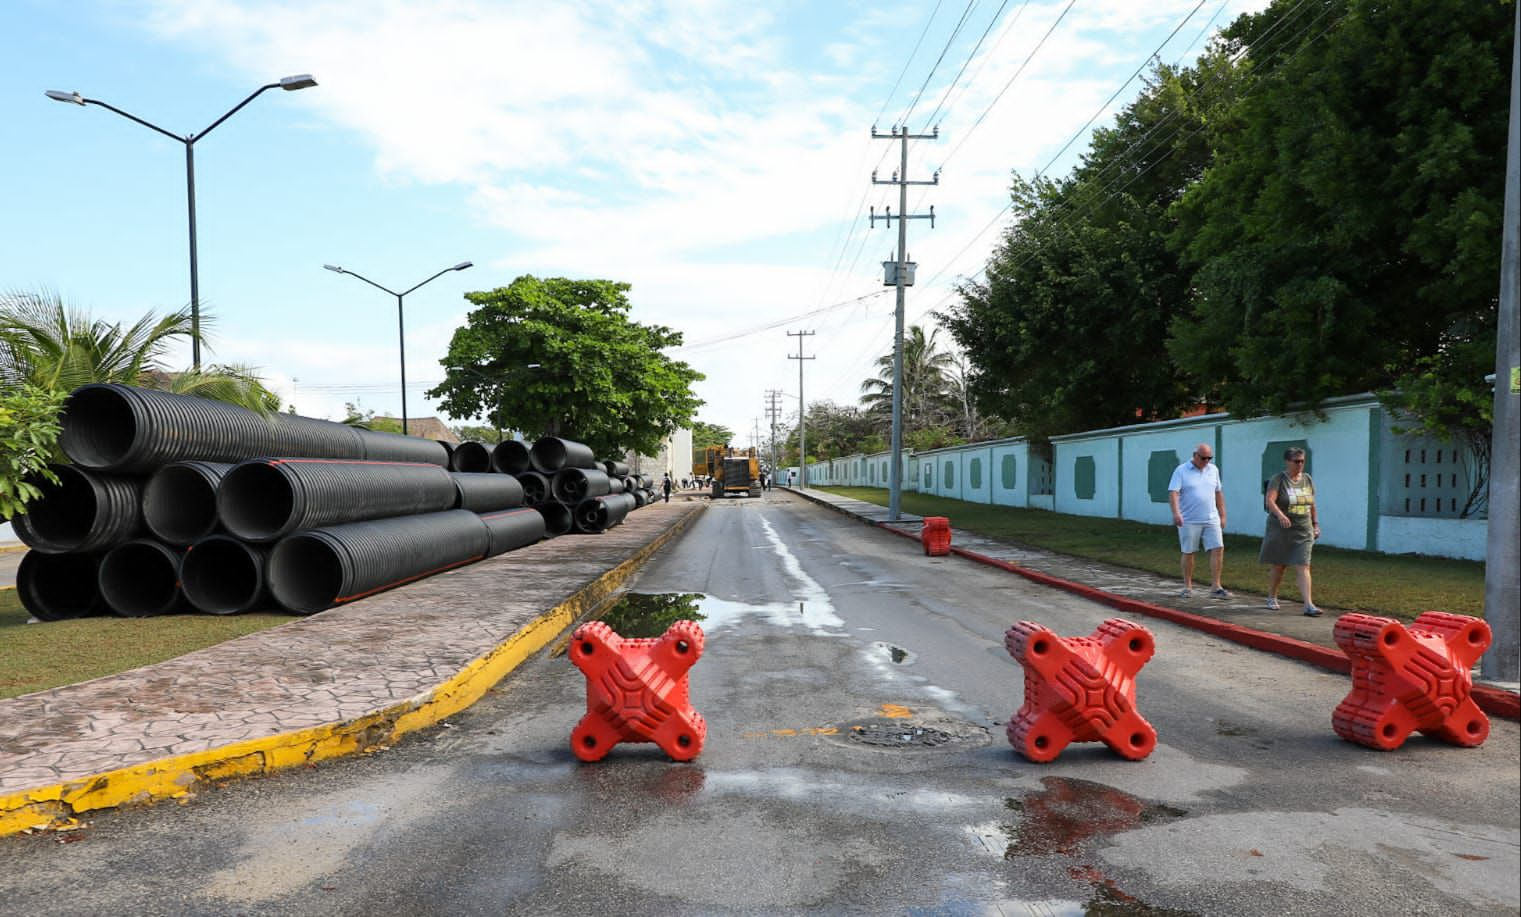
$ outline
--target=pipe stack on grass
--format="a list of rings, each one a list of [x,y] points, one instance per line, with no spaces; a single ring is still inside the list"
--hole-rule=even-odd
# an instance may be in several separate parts
[[[229,614],[280,606],[303,615],[535,542],[547,534],[542,514],[524,507],[524,486],[512,475],[491,473],[497,451],[474,442],[452,451],[440,443],[287,414],[264,415],[220,402],[115,384],[91,384],[74,391],[64,408],[60,445],[73,464],[52,466],[58,483],[37,481],[43,496],[13,522],[21,539],[31,547],[18,572],[18,591],[25,607],[41,621],[108,613],[139,617],[188,610]]]

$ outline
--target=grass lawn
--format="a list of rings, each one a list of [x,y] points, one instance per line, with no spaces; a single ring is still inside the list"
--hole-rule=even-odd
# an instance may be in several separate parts
[[[1317,604],[1411,620],[1422,611],[1437,610],[1476,616],[1483,615],[1484,563],[1413,555],[1391,555],[1318,546],[1313,555],[1314,593]],[[911,514],[948,516],[954,526],[997,539],[1175,577],[1180,577],[1175,528],[1120,520],[1059,514],[1038,510],[998,507],[909,492],[902,493],[902,510]],[[1266,567],[1256,562],[1261,538],[1227,534],[1223,582],[1232,591],[1266,594]],[[881,505],[889,502],[886,489],[829,486],[821,490]],[[1280,596],[1298,595],[1289,570]],[[1207,559],[1201,559],[1195,574],[1197,583],[1201,567],[1208,583]]]
[[[263,614],[224,616],[191,614],[144,618],[99,617],[27,625],[28,616],[15,589],[0,590],[0,698],[6,698],[113,674],[179,656],[185,653],[294,620],[291,615]]]

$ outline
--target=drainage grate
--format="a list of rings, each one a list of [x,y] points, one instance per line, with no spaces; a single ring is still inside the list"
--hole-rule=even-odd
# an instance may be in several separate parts
[[[901,748],[938,747],[954,741],[955,737],[947,732],[932,728],[912,725],[899,721],[888,720],[863,723],[851,725],[845,735],[852,742],[879,747],[897,747]]]

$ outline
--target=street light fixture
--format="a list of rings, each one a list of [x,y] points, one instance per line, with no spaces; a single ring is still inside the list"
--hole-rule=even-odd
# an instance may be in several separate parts
[[[464,261],[441,270],[410,288],[399,293],[391,290],[357,273],[336,265],[324,264],[324,269],[340,274],[352,276],[395,297],[397,302],[401,384],[402,424],[404,436],[409,434],[406,398],[405,353],[403,307],[403,298],[407,295],[442,275],[452,271],[461,271],[474,266],[472,261]]]
[[[260,87],[202,131],[181,136],[102,101],[84,97],[78,92],[47,90],[44,94],[50,99],[82,106],[96,105],[182,143],[186,154],[187,190],[192,322],[192,352],[194,369],[199,370],[201,364],[200,319],[198,288],[198,271],[194,177],[194,144],[265,91],[276,88],[292,91],[313,87],[318,84],[308,73],[285,77]]]

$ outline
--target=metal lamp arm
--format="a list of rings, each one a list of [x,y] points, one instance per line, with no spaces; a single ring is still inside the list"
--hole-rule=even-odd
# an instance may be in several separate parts
[[[345,269],[341,272],[360,280],[392,296],[403,296],[406,294],[399,294],[359,274]]]
[[[434,280],[446,273],[455,269],[451,267],[442,270],[415,285],[399,295],[404,296],[409,294],[417,289]]]
[[[190,139],[199,139],[210,133],[214,129],[248,104],[265,91],[274,88],[279,88],[280,83],[272,83],[260,87],[233,108],[227,112],[198,134],[192,135]]]
[[[103,101],[86,98],[79,99],[82,104],[99,106],[150,129],[182,143],[188,143],[190,139],[173,133],[152,123]]]

